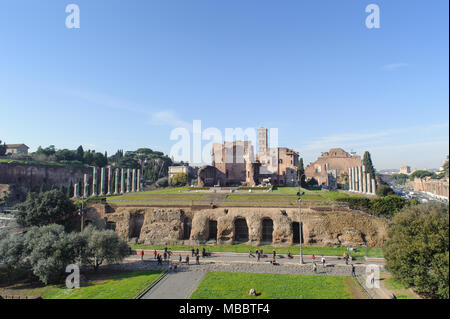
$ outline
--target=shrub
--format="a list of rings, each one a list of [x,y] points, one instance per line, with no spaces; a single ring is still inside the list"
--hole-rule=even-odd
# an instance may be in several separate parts
[[[183,186],[187,184],[188,182],[188,177],[186,173],[176,173],[172,178],[170,182],[171,185],[176,186]]]
[[[155,184],[158,187],[167,187],[168,185],[168,179],[167,177],[163,177],[159,179],[158,179]]]
[[[365,197],[339,197],[335,200],[339,202],[344,202],[348,204],[350,209],[362,210],[363,211],[368,211],[370,206],[370,199]]]
[[[378,216],[388,217],[392,217],[406,205],[407,201],[403,198],[396,195],[390,195],[388,196],[371,199],[369,208],[370,212]]]
[[[395,194],[392,188],[388,185],[380,185],[376,190],[376,194],[379,196],[384,196],[393,195]]]

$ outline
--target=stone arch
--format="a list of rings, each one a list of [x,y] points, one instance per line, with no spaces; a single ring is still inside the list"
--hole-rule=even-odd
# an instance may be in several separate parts
[[[248,242],[249,238],[249,231],[247,223],[245,218],[236,218],[234,221],[234,240],[238,242]]]
[[[273,232],[274,228],[273,224],[273,220],[269,218],[263,218],[261,224],[262,222],[262,242],[268,242],[272,243],[273,239]]]
[[[192,226],[192,221],[189,217],[185,217],[183,223],[183,239],[187,240],[190,239],[191,232]]]

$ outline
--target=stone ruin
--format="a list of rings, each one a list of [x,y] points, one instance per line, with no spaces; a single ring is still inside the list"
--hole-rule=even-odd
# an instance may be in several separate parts
[[[366,173],[366,170],[364,165],[360,166],[348,168],[349,183],[349,191],[354,192],[372,195],[376,195],[376,183],[374,177],[370,173]]]
[[[90,178],[88,174],[84,174],[83,179],[83,191],[81,196],[78,183],[74,183],[74,198],[78,198],[82,197],[84,198],[98,196],[106,196],[117,195],[132,192],[139,192],[143,189],[140,174],[140,170],[134,169],[114,168],[114,172],[112,167],[104,167],[100,168],[100,179],[98,173],[99,168],[93,166],[92,171],[92,178]],[[91,181],[91,187],[89,186]]]
[[[279,208],[273,207],[255,208],[236,207],[195,210],[189,207],[184,208],[130,207],[113,207],[102,204],[94,204],[89,207],[86,219],[100,227],[115,229],[117,233],[125,239],[148,244],[188,245],[209,244],[222,244],[245,243],[252,245],[270,244],[275,245],[292,245],[300,243],[301,235],[305,244],[309,245],[332,246],[351,246],[358,247],[367,245],[373,247],[381,247],[387,238],[388,224],[386,220],[358,211],[353,211],[343,207],[334,210],[330,207],[301,208],[301,218],[298,208]]]

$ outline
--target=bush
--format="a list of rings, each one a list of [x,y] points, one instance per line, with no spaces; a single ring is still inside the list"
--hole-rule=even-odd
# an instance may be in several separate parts
[[[342,202],[343,202],[348,204],[350,209],[360,210],[364,211],[368,211],[370,206],[370,199],[365,197],[339,197],[335,199],[337,200],[335,201]]]
[[[170,183],[172,186],[183,186],[187,184],[188,182],[188,178],[187,174],[183,173],[178,173],[174,175],[171,180]]]
[[[155,184],[158,187],[167,187],[168,185],[168,177],[164,177],[159,179],[158,179]]]
[[[430,203],[406,207],[395,216],[389,231],[389,238],[383,250],[386,261],[386,267],[392,274],[395,280],[408,287],[413,287],[417,292],[432,298],[449,298],[449,210],[448,205]]]
[[[387,217],[392,217],[406,205],[407,201],[403,198],[396,195],[388,195],[390,196],[375,198],[370,200],[370,204],[369,208],[370,212],[378,216]]]
[[[388,185],[380,185],[376,190],[376,195],[381,196],[395,195],[395,194],[392,188]]]

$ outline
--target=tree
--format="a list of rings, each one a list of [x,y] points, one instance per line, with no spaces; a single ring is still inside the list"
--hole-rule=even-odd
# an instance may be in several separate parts
[[[163,177],[163,178],[158,179],[155,184],[158,187],[167,187],[168,185],[168,179],[167,177]]]
[[[129,247],[123,239],[119,237],[117,233],[112,230],[98,230],[89,224],[84,230],[82,234],[87,244],[82,253],[83,259],[83,263],[92,265],[96,271],[103,262],[114,263],[121,262],[129,253]]]
[[[84,152],[84,150],[81,144],[77,149],[76,152],[76,157],[78,161],[83,162]]]
[[[0,141],[0,156],[4,156],[6,153],[7,147],[6,149],[6,145],[4,142],[2,146],[1,142],[2,143],[1,139]]]
[[[301,187],[306,187],[306,176],[304,175],[305,173],[303,158],[300,158],[299,161],[297,170],[299,182]]]
[[[363,165],[365,166],[366,172],[366,173],[370,173],[371,178],[374,178],[375,180],[375,169],[372,162],[370,153],[367,151],[366,150],[363,156]]]
[[[188,182],[188,177],[186,173],[176,173],[172,178],[170,182],[171,182],[171,185],[176,186],[183,186],[187,184]]]
[[[382,196],[394,195],[395,193],[392,188],[388,185],[380,185],[376,190],[376,195],[384,197]]]
[[[73,203],[68,199],[66,195],[58,189],[52,189],[52,190],[38,194],[34,193],[29,193],[25,202],[18,206],[18,211],[16,214],[16,220],[18,224],[24,227],[48,225],[53,223],[60,224],[65,224],[72,215],[73,217],[76,209]]]
[[[392,174],[391,177],[394,182],[401,185],[405,184],[409,177],[407,174],[399,173],[401,174]]]
[[[426,170],[417,170],[415,171],[409,175],[410,180],[412,181],[416,178],[430,177],[434,175],[434,173]]]
[[[448,205],[426,203],[405,208],[395,216],[389,231],[389,239],[383,249],[387,268],[397,280],[408,287],[413,287],[417,292],[433,298],[449,298],[449,210]]]

